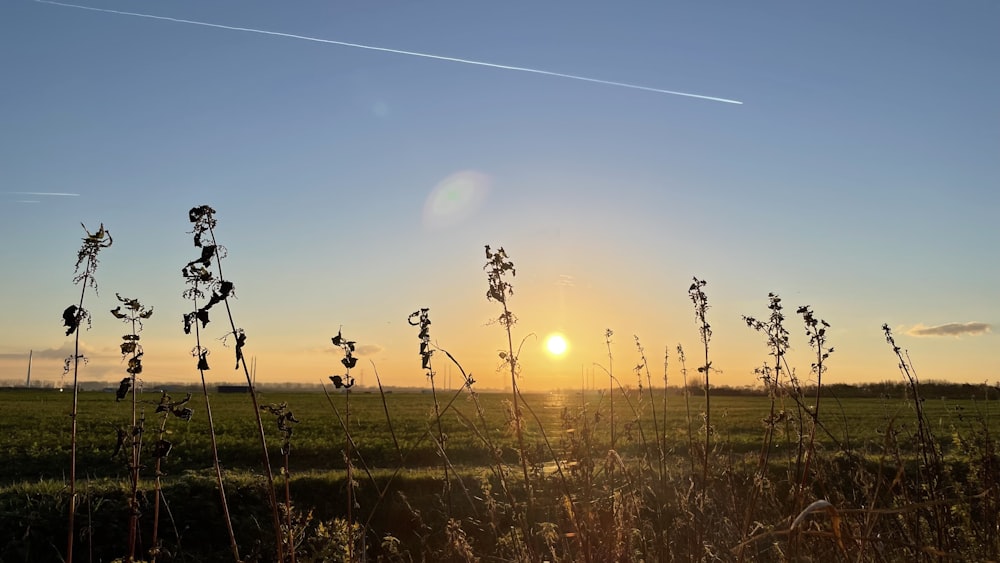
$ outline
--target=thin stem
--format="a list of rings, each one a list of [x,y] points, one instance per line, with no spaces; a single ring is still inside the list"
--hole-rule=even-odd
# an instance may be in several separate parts
[[[393,483],[405,467],[405,463],[408,458],[426,439],[432,435],[433,429],[428,427],[416,440],[404,454],[401,463],[397,466],[384,485],[380,490],[379,495],[375,501],[367,518],[365,524],[365,528],[369,527],[378,507],[384,499]],[[442,413],[446,413],[453,405],[467,387],[471,394],[474,381],[470,376],[468,376],[451,354],[446,351],[442,350],[460,369],[465,379],[465,384],[453,393],[451,397],[442,410]],[[506,482],[501,476],[501,481],[505,489],[507,489]]]
[[[210,443],[213,457],[213,463],[219,490],[224,519],[230,543],[230,547],[236,563],[241,563],[238,546],[235,537],[227,501],[217,446],[217,442],[208,389],[204,369],[199,366],[199,371],[203,394],[205,401],[206,415],[209,428]],[[199,322],[194,323],[198,355],[204,353],[201,346]],[[194,309],[197,310],[197,298],[193,296]]]
[[[661,479],[665,479],[666,475],[666,459],[667,445],[666,447],[667,433],[666,424],[668,395],[667,391],[668,383],[668,368],[669,348],[665,346],[664,357],[663,380],[662,409],[664,426],[662,430],[660,438],[661,466]]]
[[[393,427],[392,420],[388,408],[384,390],[380,378],[377,368],[373,362],[371,362],[379,389],[380,396],[387,423],[397,454],[403,462],[403,454]]]
[[[688,459],[690,460],[692,476],[695,471],[695,453],[693,423],[690,400],[690,390],[688,386],[686,363],[685,355],[682,346],[678,344],[677,349],[679,361],[681,365],[681,369],[686,416],[688,443]]]
[[[134,561],[139,512],[137,502],[142,426],[137,424],[136,374],[134,369],[130,372],[131,386],[131,447],[132,445],[130,468],[131,487],[129,503],[128,552],[127,563]],[[131,319],[132,329],[131,335],[137,335],[136,319],[134,314]],[[138,357],[138,347],[134,347],[132,353],[133,362]]]
[[[73,547],[75,532],[76,491],[77,428],[78,404],[79,388],[78,383],[80,327],[84,313],[83,305],[86,288],[90,279],[89,273],[84,274],[77,313],[77,326],[75,332],[73,366],[73,392],[71,412],[71,453],[70,468],[68,530],[66,556],[66,563],[73,563]],[[88,258],[88,262],[85,272],[91,271],[91,262],[92,258]]]
[[[277,561],[284,562],[281,525],[279,513],[279,506],[275,489],[273,473],[269,457],[264,427],[260,411],[257,395],[249,369],[245,360],[245,354],[237,353],[237,360],[243,370],[247,383],[257,426],[259,440],[262,456],[262,461],[267,481],[267,491],[272,514],[272,522],[275,534],[275,542],[277,553]],[[215,253],[216,257],[215,261],[220,281],[225,280],[213,226],[209,226],[208,231],[211,237],[212,243],[216,249]],[[237,330],[227,295],[223,300],[233,336],[237,335]]]
[[[645,356],[644,351],[639,341],[638,336],[635,336],[636,344],[640,354],[641,364],[645,370],[647,382],[647,393],[650,401],[652,417],[654,426],[654,436],[658,451],[658,463],[659,477],[661,482],[665,475],[665,453],[661,439],[659,425],[653,388],[651,381],[651,374],[648,366],[648,362]],[[664,363],[664,380],[666,380],[666,357]]]
[[[445,446],[445,436],[442,425],[440,407],[436,392],[435,379],[433,370],[428,360],[428,371],[431,387],[438,438],[439,446],[443,453]],[[446,456],[443,455],[444,490],[445,494],[445,501],[448,506],[450,514],[451,502],[450,486],[451,480]]]
[[[501,302],[503,307],[506,332],[508,343],[508,363],[510,368],[515,426],[516,435],[518,442],[519,454],[523,475],[525,490],[527,497],[527,520],[530,520],[530,516],[533,512],[533,497],[527,465],[527,451],[524,444],[521,413],[519,405],[519,390],[517,385],[516,360],[513,349],[510,322],[511,315],[504,298]]]
[[[288,550],[291,563],[296,563],[296,553],[294,539],[294,530],[292,524],[292,509],[290,489],[290,466],[289,462],[290,446],[286,446],[283,453],[284,461],[285,522],[287,529],[287,534]]]
[[[610,347],[612,331],[609,328],[606,332],[606,343],[608,354],[609,365],[607,370],[609,378],[610,421],[611,431],[611,436],[610,449],[614,450],[616,446],[616,428],[615,419],[614,396],[615,381],[613,375],[613,358]]]
[[[156,563],[156,558],[159,553],[158,538],[160,510],[160,498],[162,493],[161,474],[161,468],[162,456],[157,454],[154,468],[155,474],[154,491],[155,489],[154,507],[153,522],[150,558],[151,563]],[[158,432],[158,441],[162,441],[165,434],[165,428],[169,412],[164,412],[162,416]]]
[[[354,502],[353,493],[352,440],[350,433],[350,401],[351,389],[348,387],[345,391],[345,416],[344,424],[347,437],[346,444],[346,466],[347,488],[347,558],[348,562],[353,563],[354,559],[354,533],[353,506]],[[347,368],[347,375],[349,381],[350,379],[350,368]]]

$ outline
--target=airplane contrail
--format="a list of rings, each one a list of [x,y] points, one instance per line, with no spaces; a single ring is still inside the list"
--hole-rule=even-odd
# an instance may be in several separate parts
[[[5,192],[12,195],[39,196],[59,196],[74,197],[78,197],[81,195],[77,193],[47,192],[26,192],[17,191],[13,192]]]
[[[276,36],[354,48],[472,65],[562,78],[663,94],[693,98],[724,103],[742,105],[743,101],[692,93],[668,90],[634,84],[600,79],[532,68],[499,64],[467,59],[347,42],[273,31],[234,26],[141,13],[99,8],[60,2],[52,0],[31,0],[39,3],[99,12],[159,20],[214,28]]]

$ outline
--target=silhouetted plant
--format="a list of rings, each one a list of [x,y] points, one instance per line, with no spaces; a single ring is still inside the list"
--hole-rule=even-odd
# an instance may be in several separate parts
[[[668,376],[669,354],[669,347],[664,345],[663,377],[662,408],[663,423],[664,425],[660,430],[660,451],[664,453],[663,472],[660,477],[665,479],[666,473],[666,451],[667,453],[666,438],[667,432],[666,423],[668,400]]]
[[[345,412],[343,426],[346,435],[344,455],[346,470],[347,489],[346,493],[347,529],[347,561],[354,561],[354,555],[353,551],[355,542],[353,535],[356,531],[353,516],[354,503],[353,453],[352,449],[353,441],[350,431],[350,401],[351,389],[356,382],[349,372],[357,365],[357,359],[353,355],[356,348],[356,341],[348,340],[342,337],[342,330],[339,330],[336,336],[331,338],[332,344],[340,348],[343,354],[341,362],[346,371],[344,375],[333,375],[329,377],[335,388],[344,389],[345,399]]]
[[[189,218],[193,224],[194,244],[202,249],[200,257],[184,266],[181,273],[189,287],[182,293],[183,297],[192,301],[193,311],[183,316],[184,333],[189,334],[194,329],[196,344],[191,353],[197,360],[196,368],[199,372],[209,430],[215,476],[232,555],[237,563],[241,561],[230,514],[218,450],[217,440],[205,372],[209,370],[208,358],[210,351],[201,343],[201,331],[209,322],[208,310],[210,306],[199,307],[199,300],[205,299],[206,293],[216,294],[222,290],[222,284],[209,269],[212,257],[219,255],[216,245],[211,245],[209,253],[202,239],[215,225],[214,210],[206,205],[192,209],[189,213]],[[276,543],[280,544],[281,540],[279,535]]]
[[[744,322],[752,329],[765,335],[768,353],[773,359],[773,365],[765,363],[762,367],[756,368],[755,372],[763,383],[769,397],[769,414],[763,421],[765,430],[753,483],[747,503],[742,535],[745,539],[749,533],[758,498],[767,483],[770,455],[772,450],[776,425],[787,418],[784,409],[778,411],[777,402],[781,394],[781,374],[784,368],[784,358],[789,346],[789,333],[784,327],[783,307],[779,296],[770,292],[768,307],[770,314],[767,320],[762,321],[750,316],[743,316]],[[744,556],[742,543],[737,559],[742,561]]]
[[[688,383],[686,363],[686,357],[682,345],[678,344],[676,348],[681,369],[682,381],[683,386],[682,391],[684,397],[687,435],[687,447],[688,453],[687,457],[690,462],[692,476],[695,471],[695,451],[696,451],[694,439],[693,420],[691,411],[690,396],[690,388]]]
[[[815,354],[815,361],[811,363],[811,372],[815,377],[816,392],[812,410],[809,412],[810,420],[808,443],[806,450],[806,458],[799,485],[799,502],[796,510],[802,510],[804,502],[804,493],[812,459],[815,454],[815,440],[816,430],[819,423],[820,403],[823,375],[827,369],[825,362],[834,351],[834,348],[827,345],[827,330],[831,325],[824,320],[817,318],[809,306],[803,306],[798,308],[796,312],[802,316],[809,345]]]
[[[75,333],[73,356],[66,359],[64,367],[67,374],[72,364],[73,376],[73,391],[71,411],[71,441],[69,487],[68,528],[66,554],[66,563],[73,563],[73,546],[75,530],[76,492],[77,424],[79,393],[78,377],[80,360],[87,361],[80,351],[79,342],[80,336],[79,327],[85,319],[90,327],[91,315],[83,306],[86,289],[90,286],[96,293],[98,288],[94,275],[99,264],[98,253],[103,249],[110,247],[113,241],[111,236],[102,223],[96,233],[90,233],[86,226],[81,224],[86,233],[75,263],[73,283],[81,286],[80,298],[76,305],[71,305],[64,310],[62,317],[67,336]]]
[[[712,433],[710,402],[711,395],[710,374],[712,368],[709,356],[709,346],[712,334],[711,327],[707,320],[707,312],[709,308],[707,296],[703,289],[708,283],[704,280],[699,280],[696,276],[689,288],[689,296],[693,303],[695,315],[704,352],[704,364],[698,368],[698,372],[703,374],[704,378],[705,410],[704,420],[705,430],[705,439],[703,457],[702,488],[702,503],[707,489]]]
[[[644,350],[638,335],[634,335],[635,344],[639,354],[640,360],[635,369],[637,374],[640,402],[642,399],[642,372],[645,371],[647,392],[650,404],[651,411],[654,429],[654,435],[657,447],[658,475],[661,480],[666,476],[666,460],[664,444],[659,423],[650,372]],[[665,355],[664,362],[664,404],[663,415],[666,416],[666,373],[667,359]]]
[[[410,325],[420,327],[418,337],[420,341],[419,352],[421,360],[421,369],[424,370],[431,386],[434,414],[438,435],[439,448],[442,452],[446,452],[446,443],[447,437],[443,431],[440,407],[437,395],[435,381],[435,374],[432,364],[433,351],[431,348],[429,331],[431,323],[429,319],[429,308],[422,308],[410,314],[407,320]],[[447,461],[443,459],[444,487],[444,496],[446,501],[450,506],[450,478]]]
[[[189,220],[194,226],[193,232],[195,246],[201,248],[201,255],[184,266],[185,276],[210,280],[211,294],[206,304],[193,312],[197,321],[201,322],[203,328],[209,323],[209,309],[220,303],[224,305],[229,324],[229,330],[223,340],[224,345],[229,336],[234,337],[235,361],[236,369],[242,368],[249,392],[256,424],[267,491],[271,510],[273,531],[275,535],[276,559],[280,562],[284,562],[283,538],[280,509],[277,499],[273,475],[257,393],[245,358],[244,349],[247,339],[246,331],[236,326],[229,300],[233,296],[235,287],[233,282],[225,279],[222,268],[222,260],[226,255],[225,248],[218,244],[214,230],[217,225],[214,209],[207,205],[192,208],[189,212]],[[211,274],[214,261],[215,275]]]
[[[295,563],[296,555],[294,529],[292,521],[292,507],[290,489],[290,468],[289,459],[291,448],[291,439],[293,432],[293,425],[299,423],[285,402],[278,404],[261,405],[260,409],[274,415],[277,428],[282,437],[281,453],[283,457],[282,475],[284,479],[285,497],[284,512],[286,529],[284,539],[291,563]]]
[[[512,328],[516,321],[516,317],[508,306],[508,300],[513,294],[513,287],[506,279],[508,274],[512,277],[516,276],[514,265],[502,247],[492,252],[490,245],[485,245],[486,261],[484,268],[487,273],[488,286],[487,299],[499,303],[502,308],[502,314],[496,319],[506,331],[508,348],[499,354],[500,358],[509,369],[512,392],[512,405],[513,423],[517,439],[528,509],[528,521],[533,510],[533,495],[528,470],[527,450],[524,443],[522,413],[521,413],[517,380],[518,376],[518,359],[512,345]]]
[[[141,448],[145,415],[137,415],[137,391],[140,387],[137,377],[142,371],[143,348],[139,341],[141,332],[143,328],[142,321],[151,318],[154,308],[146,308],[137,299],[125,298],[116,293],[116,297],[122,304],[111,310],[112,315],[130,326],[130,332],[122,337],[123,341],[120,346],[123,360],[128,359],[126,371],[129,376],[121,380],[116,396],[116,402],[125,399],[131,390],[131,429],[126,435],[130,446],[131,454],[128,465],[130,481],[128,539],[127,563],[134,561],[139,513],[137,501]],[[119,443],[121,440],[121,433],[119,433]]]
[[[898,367],[904,378],[916,416],[918,446],[920,457],[917,474],[919,481],[918,494],[933,501],[941,500],[946,492],[942,490],[942,483],[945,471],[938,445],[924,411],[924,398],[921,393],[918,378],[906,352],[896,344],[892,331],[888,324],[884,324],[882,328],[886,341],[891,347],[898,361]],[[927,523],[936,536],[936,548],[943,552],[949,550],[946,520],[948,519],[947,510],[939,504],[935,503],[932,510],[932,516]],[[920,526],[916,525],[914,529],[919,535]]]
[[[612,329],[607,328],[604,335],[609,364],[606,370],[609,378],[609,385],[610,421],[610,449],[614,450],[616,446],[617,428],[616,421],[614,400],[616,383],[613,373],[613,356],[611,350],[611,345],[613,333]]]

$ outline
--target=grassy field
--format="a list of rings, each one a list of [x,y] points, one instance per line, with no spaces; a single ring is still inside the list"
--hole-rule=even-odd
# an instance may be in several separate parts
[[[56,390],[0,390],[0,428],[3,459],[18,461],[0,465],[0,483],[62,478],[69,439],[68,396]],[[427,430],[435,430],[433,400],[429,393],[385,394],[385,407],[379,393],[352,393],[351,432],[365,461],[373,468],[395,469],[401,460],[395,442],[406,455],[407,468],[437,467],[441,462]],[[260,404],[286,403],[298,421],[292,439],[291,467],[293,471],[344,470],[345,433],[332,406],[323,393],[261,392]],[[819,420],[836,440],[820,430],[816,438],[825,448],[836,447],[838,442],[857,450],[879,450],[890,422],[899,432],[912,432],[915,422],[913,404],[901,397],[827,399]],[[112,392],[85,392],[80,394],[79,436],[80,466],[92,478],[124,477],[125,465],[113,456],[118,429],[130,426],[130,401],[117,402]],[[247,397],[237,393],[210,396],[220,454],[229,469],[257,469],[261,459],[254,440],[255,422]],[[757,452],[771,401],[764,396],[714,397],[712,403],[714,428],[720,442],[737,453]],[[925,412],[945,453],[959,454],[958,434],[976,432],[980,419],[988,419],[993,432],[1000,436],[1000,412],[988,417],[997,404],[971,398],[963,400],[925,399]],[[211,466],[204,399],[196,394],[187,405],[194,411],[191,421],[169,420],[165,432],[172,446],[166,471],[199,470]],[[491,464],[492,458],[469,424],[478,417],[467,393],[452,391],[442,402],[458,397],[442,418],[449,458],[454,465],[476,467]],[[578,392],[525,395],[550,438],[558,439],[573,425],[569,419],[582,410],[608,418],[609,399],[597,391],[584,396]],[[672,455],[687,457],[687,413],[683,396],[668,394],[666,417],[662,413],[662,393],[655,392],[660,425],[666,430],[667,446]],[[516,461],[509,417],[509,394],[478,394],[485,415],[486,429],[505,450],[510,462]],[[617,393],[620,441],[616,446],[624,455],[642,455],[636,415]],[[156,391],[143,393],[147,440],[153,437],[159,417],[154,411],[160,396]],[[629,394],[643,427],[651,433],[653,421],[649,396]],[[703,398],[690,396],[693,431],[703,434]],[[595,441],[610,442],[610,425],[607,420],[594,425]],[[276,456],[280,439],[275,422],[266,420]],[[342,392],[331,397],[342,417],[345,406]],[[537,438],[538,428],[533,423],[525,429],[530,437]],[[184,392],[173,392],[174,399],[184,398]],[[795,406],[789,401],[783,408],[790,412]],[[385,408],[389,410],[392,430],[387,421]]]
[[[705,453],[704,398],[670,393],[653,392],[615,392],[615,441],[612,445],[611,402],[603,393],[550,393],[523,395],[525,449],[521,450],[513,433],[510,394],[441,393],[443,446],[439,451],[433,398],[427,393],[350,394],[352,504],[347,507],[346,394],[261,392],[261,405],[285,403],[296,419],[287,461],[297,561],[383,560],[416,561],[432,558],[461,561],[558,560],[902,560],[949,555],[985,559],[1000,553],[994,511],[991,524],[979,518],[997,507],[998,471],[994,437],[1000,435],[998,403],[978,398],[920,401],[929,436],[921,433],[914,402],[901,395],[843,399],[824,397],[812,445],[808,441],[814,419],[789,396],[773,403],[769,397],[711,397],[711,450]],[[53,390],[0,390],[0,433],[4,463],[0,467],[0,561],[58,561],[66,507],[65,473],[69,452],[69,396]],[[194,410],[190,421],[168,416],[164,436],[173,444],[161,467],[162,499],[169,510],[160,524],[158,561],[230,560],[214,481],[204,398],[196,395],[185,406]],[[131,428],[131,401],[116,402],[114,393],[86,392],[80,395],[77,435],[81,529],[77,555],[106,562],[122,555],[128,517],[129,460],[118,448],[119,429]],[[218,394],[210,396],[220,457],[223,461],[232,517],[245,560],[271,561],[274,549],[252,408],[245,394]],[[140,470],[142,544],[150,539],[154,476],[150,454]],[[144,445],[157,442],[159,392],[141,394]],[[264,413],[275,474],[284,476],[281,435],[274,416]],[[819,499],[830,503],[807,511]],[[530,473],[522,477],[522,455]]]

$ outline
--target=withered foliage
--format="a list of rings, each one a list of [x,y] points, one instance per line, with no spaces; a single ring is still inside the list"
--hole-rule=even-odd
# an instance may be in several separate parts
[[[140,339],[139,333],[143,328],[142,321],[150,318],[153,313],[153,307],[144,307],[138,299],[123,297],[116,292],[116,298],[123,304],[110,311],[113,316],[123,322],[131,324],[132,331],[122,336],[120,347],[123,359],[128,358],[126,372],[130,375],[121,381],[116,394],[116,400],[120,401],[126,398],[129,391],[136,387],[136,378],[143,370],[142,362],[143,350],[139,343]]]
[[[508,257],[502,246],[495,251],[492,251],[490,245],[485,245],[485,252],[487,261],[484,267],[488,277],[488,286],[487,297],[488,301],[495,301],[503,305],[504,311],[496,320],[506,328],[512,327],[516,322],[516,317],[507,308],[507,299],[513,295],[513,285],[504,278],[509,273],[511,277],[516,277],[516,271],[513,263]]]
[[[293,424],[299,423],[285,402],[278,404],[261,405],[260,410],[267,412],[275,416],[276,424],[279,431],[282,435],[283,439],[281,450],[282,455],[289,453],[290,449],[290,442],[293,432]]]
[[[192,396],[191,393],[187,393],[185,398],[176,402],[164,391],[163,391],[159,402],[155,410],[156,413],[169,413],[178,418],[185,421],[190,421],[193,415],[193,410],[185,406],[190,400]]]
[[[430,342],[429,329],[431,322],[429,319],[429,308],[423,308],[410,314],[408,318],[408,323],[412,326],[419,326],[420,330],[418,336],[420,343],[419,353],[421,358],[421,368],[428,371],[427,376],[432,378],[434,374],[431,370],[431,358],[434,352],[430,348]]]
[[[190,209],[189,219],[193,225],[192,231],[194,246],[200,249],[200,255],[182,268],[182,275],[189,287],[182,295],[187,299],[192,299],[196,309],[181,316],[185,334],[190,334],[196,322],[204,329],[210,322],[210,310],[216,305],[224,302],[230,297],[235,297],[235,286],[233,282],[222,279],[211,271],[213,260],[218,261],[225,257],[225,248],[215,243],[213,230],[217,223],[214,209],[206,204]],[[243,350],[247,337],[243,329],[237,329],[229,334],[236,336],[236,369],[244,358]],[[203,354],[199,356],[199,366],[208,364]],[[199,307],[197,301],[207,297],[205,304]]]
[[[348,389],[352,387],[355,382],[354,378],[350,376],[350,370],[356,366],[358,360],[353,355],[356,348],[356,342],[345,339],[342,335],[342,331],[338,331],[337,335],[331,339],[333,345],[341,348],[345,356],[341,360],[342,365],[347,369],[347,373],[343,376],[337,375],[330,376],[330,380],[334,384],[335,388],[341,388]]]

